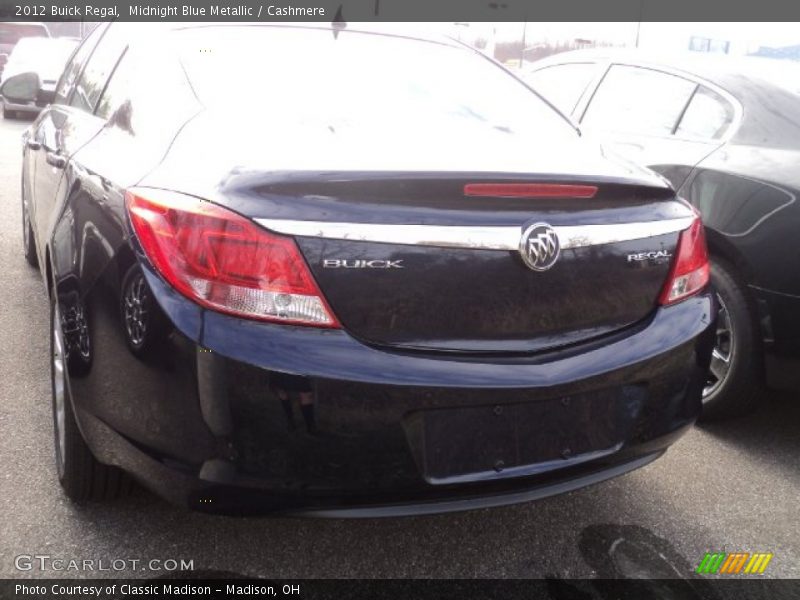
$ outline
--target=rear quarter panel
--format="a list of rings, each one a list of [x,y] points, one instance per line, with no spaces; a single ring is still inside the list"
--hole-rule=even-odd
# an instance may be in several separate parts
[[[699,209],[707,226],[709,247],[712,253],[732,263],[751,290],[758,307],[764,338],[777,350],[797,353],[800,349],[800,227],[800,204],[797,199],[800,189],[800,177],[797,166],[800,161],[800,151],[728,144],[704,160],[692,173],[680,190],[680,194]]]

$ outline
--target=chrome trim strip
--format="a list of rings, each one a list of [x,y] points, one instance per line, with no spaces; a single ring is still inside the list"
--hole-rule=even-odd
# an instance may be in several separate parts
[[[601,224],[577,226],[553,226],[560,238],[561,248],[575,248],[616,243],[648,238],[684,230],[690,226],[695,217],[683,217],[658,221],[614,224]]]
[[[272,219],[258,218],[256,222],[262,226],[277,233],[306,237],[314,237],[328,239],[408,245],[514,251],[518,250],[523,226],[497,226],[489,227],[353,223]],[[568,226],[552,226],[558,235],[561,248],[566,249],[608,244],[647,238],[683,230],[690,226],[694,217],[682,217],[665,220],[646,222]]]

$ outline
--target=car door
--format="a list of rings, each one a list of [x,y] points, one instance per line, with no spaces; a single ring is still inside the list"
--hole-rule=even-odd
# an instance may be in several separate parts
[[[34,123],[29,137],[27,161],[31,180],[28,188],[31,193],[31,202],[29,207],[39,251],[43,253],[47,240],[52,218],[51,213],[55,204],[57,192],[62,180],[70,145],[74,147],[74,135],[75,127],[73,111],[69,106],[69,100],[88,59],[106,28],[101,26],[92,31],[72,55],[57,85],[53,103],[45,109]]]
[[[109,25],[94,31],[78,51],[62,77],[54,104],[39,124],[39,139],[41,147],[37,161],[34,185],[34,195],[36,207],[37,237],[41,240],[49,240],[68,191],[72,183],[80,175],[73,169],[70,176],[65,176],[70,158],[82,147],[102,130],[105,120],[94,115],[94,111],[109,77],[127,44],[127,33],[121,28]]]
[[[647,166],[661,173],[678,189],[686,179],[693,167],[721,145],[732,130],[737,114],[735,100],[699,80],[656,68],[624,64],[611,64],[597,87],[584,106],[579,106],[577,118],[585,132],[599,138],[607,148],[634,162]]]
[[[71,157],[71,169],[80,179],[80,184],[72,187],[67,200],[68,222],[54,232],[53,242],[59,248],[69,248],[76,264],[75,274],[83,290],[90,290],[125,243],[124,190],[136,184],[162,160],[179,129],[199,108],[194,93],[176,56],[162,40],[150,40],[146,43],[134,43],[121,55],[94,108],[93,116],[102,126],[100,131]],[[141,39],[141,28],[135,34]]]

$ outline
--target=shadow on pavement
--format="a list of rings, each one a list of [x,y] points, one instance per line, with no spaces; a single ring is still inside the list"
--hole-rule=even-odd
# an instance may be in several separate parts
[[[657,536],[644,527],[623,525],[603,524],[586,527],[581,533],[578,544],[581,555],[596,574],[596,578],[577,584],[548,577],[548,591],[551,597],[560,600],[580,600],[592,598],[600,598],[607,600],[626,598],[645,598],[702,600],[719,600],[709,582],[696,577],[691,566],[673,547],[668,541]]]
[[[753,414],[731,420],[708,424],[702,423],[697,426],[704,431],[727,444],[737,446],[772,463],[782,463],[791,467],[792,471],[797,472],[797,459],[800,453],[800,393],[783,392],[765,394],[765,404]]]

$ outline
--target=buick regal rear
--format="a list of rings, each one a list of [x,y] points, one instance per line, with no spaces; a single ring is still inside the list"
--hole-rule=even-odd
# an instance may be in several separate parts
[[[23,199],[26,232],[51,296],[54,413],[58,475],[69,497],[80,500],[118,495],[131,477],[183,507],[233,513],[286,511],[357,516],[436,512],[521,502],[574,489],[634,470],[660,456],[696,420],[713,341],[714,311],[702,223],[658,176],[608,157],[525,85],[481,55],[456,43],[345,28],[186,26],[142,38],[134,26],[114,24],[100,37],[84,72],[102,58],[111,64],[98,96],[62,88],[63,105],[81,97],[87,117],[54,102],[27,133]],[[51,128],[62,126],[59,183],[41,179],[57,169],[30,170]]]

